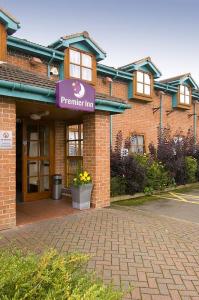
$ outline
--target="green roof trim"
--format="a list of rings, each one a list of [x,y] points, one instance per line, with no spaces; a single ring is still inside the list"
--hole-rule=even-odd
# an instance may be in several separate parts
[[[4,24],[6,26],[7,32],[8,35],[12,35],[14,33],[20,28],[20,24],[16,19],[3,9],[0,8],[0,22]]]
[[[9,97],[13,97],[15,98],[35,101],[52,104],[55,104],[55,90],[53,89],[43,88],[25,84],[14,82],[0,80],[0,95]],[[127,104],[114,101],[110,100],[106,100],[96,99],[95,103],[96,107],[96,110],[101,110],[109,112],[112,114],[122,113],[127,109],[131,108],[131,106]]]
[[[93,39],[89,36],[88,32],[85,31],[80,33],[74,34],[67,36],[61,38],[48,46],[50,48],[51,48],[62,51],[67,48],[76,44],[76,47],[79,43],[80,45],[82,44],[87,45],[90,49],[92,53],[96,55],[96,60],[99,61],[105,59],[106,55],[105,51],[101,49]]]
[[[29,53],[34,55],[38,55],[39,57],[43,57],[49,59],[53,57],[54,56],[53,60],[63,61],[64,59],[64,53],[61,52],[56,50],[30,42],[26,40],[20,39],[16,37],[10,36],[8,36],[7,40],[7,44],[9,48],[14,49],[21,50],[19,51],[24,51],[25,53]]]
[[[162,75],[160,71],[151,60],[150,56],[140,60],[129,64],[121,67],[119,69],[124,71],[132,73],[132,72],[140,70],[144,71],[146,70],[152,73],[154,77],[154,78],[158,78]]]
[[[106,76],[110,76],[116,79],[120,79],[130,81],[132,81],[133,77],[133,75],[131,73],[123,71],[119,69],[114,69],[116,68],[111,67],[101,64],[98,63],[97,66],[97,72],[102,74]]]

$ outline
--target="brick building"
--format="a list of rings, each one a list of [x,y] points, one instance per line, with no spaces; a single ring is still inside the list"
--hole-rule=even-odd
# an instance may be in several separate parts
[[[196,138],[198,133],[197,120],[197,100],[199,96],[196,83],[189,73],[163,82],[156,80],[162,75],[149,57],[117,69],[100,64],[106,55],[96,42],[86,32],[65,36],[47,46],[43,46],[14,36],[20,25],[16,19],[4,10],[0,10],[0,180],[0,229],[12,227],[16,225],[16,199],[20,201],[31,201],[50,198],[52,189],[52,175],[58,173],[62,174],[63,180],[63,187],[69,187],[78,167],[82,166],[91,173],[93,179],[94,187],[92,194],[92,207],[99,207],[109,206],[110,201],[110,143],[113,143],[118,130],[122,130],[124,137],[132,136],[132,151],[142,152],[151,141],[156,142],[158,126],[172,125],[172,131],[180,130],[185,131],[192,126]],[[81,92],[85,92],[85,88],[91,88],[95,90],[94,108],[92,112],[80,109],[69,109],[57,107],[56,103],[57,99],[56,86],[61,82],[66,85],[71,80],[79,84],[81,88],[76,97],[76,101],[82,97]]]

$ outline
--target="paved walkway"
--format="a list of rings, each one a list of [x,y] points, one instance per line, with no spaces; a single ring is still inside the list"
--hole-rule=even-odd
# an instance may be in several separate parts
[[[22,225],[36,222],[47,219],[64,216],[69,215],[75,213],[77,213],[77,210],[72,208],[71,198],[64,197],[60,200],[55,200],[49,199],[41,200],[30,202],[25,202],[17,203],[17,218],[16,216],[17,225]]]
[[[136,208],[132,209],[113,208],[111,209],[100,209],[76,214],[68,216],[19,227],[13,230],[9,230],[1,232],[2,238],[0,241],[0,246],[5,247],[11,243],[21,247],[39,251],[49,247],[55,247],[60,251],[79,251],[89,253],[93,256],[88,266],[90,270],[95,269],[100,276],[102,276],[105,282],[109,282],[113,280],[115,285],[118,286],[122,283],[125,287],[130,283],[135,286],[134,291],[125,299],[150,299],[154,300],[175,299],[199,299],[199,225],[194,223],[154,215],[150,212],[143,212]]]

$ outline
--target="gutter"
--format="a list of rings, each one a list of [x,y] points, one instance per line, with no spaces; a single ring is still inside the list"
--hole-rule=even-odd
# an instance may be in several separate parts
[[[103,65],[98,63],[97,66],[97,72],[102,73],[106,75],[116,76],[121,79],[131,81],[133,77],[132,74],[124,71],[121,71],[117,69],[107,66]]]
[[[0,86],[4,87],[5,88],[13,90],[11,91],[19,90],[17,91],[28,92],[32,92],[34,93],[43,95],[47,97],[56,95],[55,94],[55,91],[53,89],[33,86],[26,84],[24,84],[16,82],[12,82],[8,81],[0,80]]]
[[[174,93],[176,93],[178,90],[178,88],[167,84],[165,84],[158,82],[154,82],[154,88],[169,92]]]
[[[106,100],[96,99],[96,103],[99,104],[100,104],[112,107],[117,107],[119,109],[130,109],[131,107],[131,105],[127,104],[114,101],[110,100]]]
[[[12,36],[8,36],[7,39],[7,43],[8,47],[15,49],[24,50],[22,51],[28,52],[33,54],[37,54],[41,56],[51,58],[54,52],[55,57],[54,58],[59,61],[63,61],[64,59],[64,53],[57,50],[39,45],[35,44],[25,40],[22,40]]]

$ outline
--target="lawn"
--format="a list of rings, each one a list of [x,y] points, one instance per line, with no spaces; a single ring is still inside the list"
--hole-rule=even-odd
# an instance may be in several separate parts
[[[147,196],[143,196],[126,200],[120,200],[112,203],[111,205],[113,206],[117,205],[122,206],[138,206],[143,204],[147,202],[154,201],[160,201],[162,200],[161,195],[165,197],[165,196],[172,197],[166,192],[162,192],[160,193],[155,195]],[[193,190],[198,189],[198,193],[199,191],[199,183],[196,183],[186,186],[179,187],[175,189],[172,189],[172,192],[179,193],[183,193],[190,192]]]

